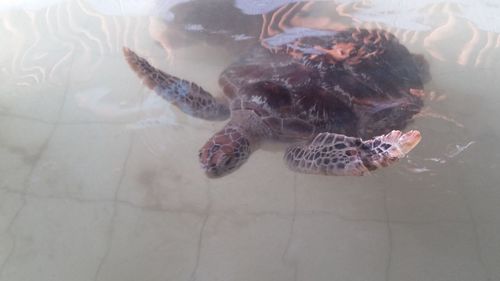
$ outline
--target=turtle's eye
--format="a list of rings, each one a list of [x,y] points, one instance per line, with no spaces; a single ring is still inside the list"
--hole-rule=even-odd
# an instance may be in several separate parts
[[[232,162],[233,158],[232,157],[228,157],[228,158],[224,160],[223,165],[224,167],[228,167],[232,164],[233,160]]]

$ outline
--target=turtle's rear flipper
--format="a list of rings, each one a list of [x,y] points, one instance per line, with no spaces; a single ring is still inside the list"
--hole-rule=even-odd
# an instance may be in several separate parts
[[[223,120],[229,118],[229,109],[226,104],[216,99],[210,94],[196,84],[176,77],[168,74],[154,67],[145,60],[129,49],[124,47],[123,50],[125,58],[130,66],[150,89],[154,90],[157,94],[169,102],[176,106],[182,111],[194,117],[210,120]]]
[[[299,172],[330,175],[354,175],[359,176],[364,174],[369,171],[388,166],[403,157],[417,145],[421,138],[419,131],[410,131],[404,134],[399,131],[393,131],[385,135],[379,136],[369,140],[364,141],[360,139],[332,133],[320,133],[309,144],[296,145],[289,147],[285,154],[285,160],[291,169]]]

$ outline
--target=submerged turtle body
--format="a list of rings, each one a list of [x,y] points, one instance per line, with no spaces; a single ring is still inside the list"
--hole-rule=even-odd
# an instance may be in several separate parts
[[[278,136],[288,137],[287,131],[299,129],[299,135],[308,138],[312,134],[327,131],[365,138],[369,138],[386,132],[392,129],[402,129],[413,115],[419,112],[423,104],[421,97],[413,93],[423,89],[423,84],[428,76],[427,65],[421,56],[412,55],[392,34],[378,30],[350,29],[327,36],[317,37],[307,37],[271,50],[259,48],[246,57],[228,67],[221,75],[220,82],[225,94],[231,99],[238,98],[242,100],[242,105],[236,101],[232,105],[233,110],[249,107],[258,112],[268,111],[263,119]],[[280,127],[282,119],[284,126]]]
[[[413,115],[419,112],[423,104],[420,93],[428,76],[428,68],[423,57],[411,54],[392,34],[379,30],[350,29],[319,36],[298,39],[275,46],[271,49],[259,46],[231,65],[221,74],[219,82],[227,99],[215,98],[194,83],[167,74],[155,68],[131,51],[125,48],[126,58],[131,66],[150,88],[183,111],[193,116],[210,120],[231,118],[229,123],[211,138],[200,151],[199,157],[203,168],[209,176],[221,176],[239,167],[258,146],[261,141],[272,139],[297,143],[286,149],[285,160],[291,169],[302,172],[335,175],[361,175],[370,170],[389,165],[409,152],[420,140],[420,132],[412,131],[405,134],[395,130],[404,128]]]

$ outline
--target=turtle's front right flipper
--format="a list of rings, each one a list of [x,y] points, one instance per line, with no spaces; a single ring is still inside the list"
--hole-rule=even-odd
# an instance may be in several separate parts
[[[419,143],[421,136],[418,131],[410,131],[404,134],[399,131],[393,131],[387,134],[379,136],[369,140],[364,141],[359,138],[355,138],[333,133],[319,133],[309,144],[304,144],[294,145],[288,148],[285,155],[285,160],[291,169],[299,172],[330,175],[354,175],[361,176],[369,171],[388,166],[403,157]]]
[[[228,118],[230,114],[228,106],[223,102],[216,99],[212,95],[196,84],[176,77],[168,74],[154,67],[143,58],[139,56],[128,48],[123,48],[124,55],[127,61],[130,66],[150,89],[154,90],[157,94],[169,102],[176,106],[182,111],[194,117],[210,120],[224,120]]]

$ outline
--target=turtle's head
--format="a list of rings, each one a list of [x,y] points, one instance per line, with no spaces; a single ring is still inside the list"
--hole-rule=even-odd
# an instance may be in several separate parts
[[[202,168],[204,169],[208,177],[218,177],[223,176],[233,171],[243,164],[248,158],[251,152],[250,147],[250,142],[243,130],[236,126],[229,126],[229,125],[217,133],[200,149],[199,156]]]

